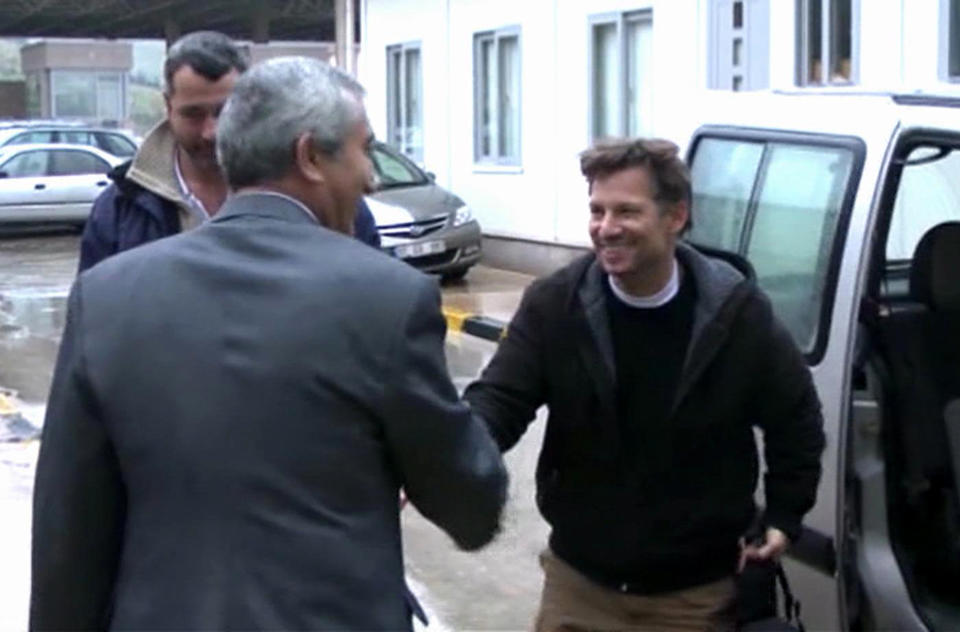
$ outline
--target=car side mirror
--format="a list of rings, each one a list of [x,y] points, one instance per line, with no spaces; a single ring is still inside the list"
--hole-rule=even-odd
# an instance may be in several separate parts
[[[426,174],[427,179],[431,182],[435,182],[436,178],[436,174],[433,172],[428,171]]]

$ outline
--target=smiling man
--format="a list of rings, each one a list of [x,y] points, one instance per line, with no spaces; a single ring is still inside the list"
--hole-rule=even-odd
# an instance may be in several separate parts
[[[770,302],[757,286],[748,262],[731,254],[703,251],[679,240],[689,223],[691,194],[689,174],[672,142],[643,139],[603,143],[581,154],[581,169],[589,184],[589,232],[596,251],[530,286],[492,361],[464,396],[484,420],[504,451],[516,444],[542,404],[550,410],[537,472],[537,502],[552,531],[548,548],[541,556],[545,581],[536,631],[615,630],[729,630],[736,573],[745,559],[775,559],[800,532],[802,517],[814,504],[824,440],[819,402],[802,354],[772,313]],[[753,427],[764,431],[766,512],[759,518],[753,499],[759,475]],[[762,544],[740,548],[740,539],[758,517],[766,536]]]

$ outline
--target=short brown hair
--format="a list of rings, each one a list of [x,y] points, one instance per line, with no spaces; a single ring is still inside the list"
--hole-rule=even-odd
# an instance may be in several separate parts
[[[637,139],[608,139],[600,141],[580,154],[581,171],[591,186],[596,179],[605,177],[622,170],[639,166],[645,167],[648,171],[655,187],[654,199],[662,203],[673,204],[685,201],[689,210],[691,199],[691,185],[689,169],[680,157],[678,146],[669,140],[652,138],[639,138]]]

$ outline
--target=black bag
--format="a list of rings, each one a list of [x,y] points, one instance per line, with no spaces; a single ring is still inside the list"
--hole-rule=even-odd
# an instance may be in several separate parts
[[[779,562],[768,560],[764,561],[752,560],[747,563],[737,579],[735,610],[737,627],[742,632],[805,632],[804,627],[800,619],[800,604],[794,597],[790,589],[784,569]],[[783,614],[780,615],[777,592],[778,584],[782,595]]]

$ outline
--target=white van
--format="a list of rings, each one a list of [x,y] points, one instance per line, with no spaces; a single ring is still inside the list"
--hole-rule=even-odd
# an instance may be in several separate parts
[[[806,518],[804,536],[794,545],[787,569],[809,630],[960,630],[960,234],[960,109],[958,96],[803,93],[716,94],[702,109],[715,124],[702,125],[693,135],[688,150],[694,187],[692,242],[740,252],[751,261],[778,314],[805,353],[821,397],[828,441],[817,505]]]

